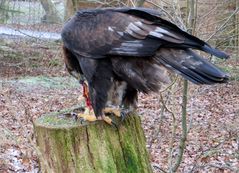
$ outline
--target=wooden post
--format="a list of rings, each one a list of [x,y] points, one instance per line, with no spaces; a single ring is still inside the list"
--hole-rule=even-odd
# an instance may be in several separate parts
[[[78,121],[76,121],[72,118],[64,116],[63,114],[55,113],[56,114],[46,115],[38,119],[34,123],[34,127],[37,144],[40,154],[40,162],[43,172],[72,173],[76,172],[85,173],[152,173],[152,171],[147,151],[144,133],[141,124],[140,117],[134,114],[128,116],[120,126],[116,128],[105,123],[106,122],[99,121],[92,123],[86,123],[82,124]]]

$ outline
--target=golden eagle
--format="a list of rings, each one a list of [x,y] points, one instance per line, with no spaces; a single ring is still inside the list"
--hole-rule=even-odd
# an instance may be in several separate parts
[[[200,39],[185,32],[172,23],[160,17],[162,15],[157,11],[145,8],[107,8],[105,9],[91,9],[78,11],[64,26],[62,32],[63,48],[65,56],[65,63],[69,73],[78,79],[84,86],[85,91],[84,94],[88,107],[93,110],[93,115],[89,115],[85,114],[81,115],[85,120],[94,121],[98,119],[102,119],[111,124],[112,122],[110,118],[106,116],[104,111],[117,109],[121,111],[130,109],[135,107],[137,100],[137,92],[149,93],[150,91],[157,92],[161,84],[169,82],[168,70],[175,72],[190,81],[196,84],[207,84],[224,83],[228,81],[228,76],[212,64],[193,51],[192,49],[197,49],[221,58],[229,58],[227,54],[212,47]]]

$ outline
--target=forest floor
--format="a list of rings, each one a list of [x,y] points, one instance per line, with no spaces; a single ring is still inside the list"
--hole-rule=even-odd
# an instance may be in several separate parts
[[[0,47],[0,139],[0,172],[38,172],[39,166],[36,152],[35,151],[35,140],[33,132],[33,121],[43,114],[68,108],[79,104],[78,98],[81,94],[82,90],[78,82],[71,78],[65,70],[62,59],[62,55],[59,44],[49,45],[38,44],[18,43],[7,42],[4,47]],[[229,73],[233,73],[233,80],[227,84],[208,86],[196,86],[190,83],[188,106],[187,123],[189,128],[184,156],[178,172],[239,172],[239,69],[231,68],[239,66],[238,62],[232,60],[225,63],[224,67]],[[181,135],[181,105],[182,82],[178,81],[174,86],[162,93],[166,108],[162,112],[163,104],[159,94],[139,95],[138,111],[142,119],[142,123],[145,133],[147,141],[147,147],[150,153],[150,157],[155,173],[160,172],[167,171],[171,164],[170,163],[175,161],[178,151],[178,146]],[[172,127],[175,126],[176,133],[172,136]],[[174,123],[172,114],[176,118]]]

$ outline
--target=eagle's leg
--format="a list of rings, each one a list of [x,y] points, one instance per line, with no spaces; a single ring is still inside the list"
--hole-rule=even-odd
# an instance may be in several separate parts
[[[94,114],[93,110],[89,108],[86,108],[84,112],[85,113],[80,113],[76,116],[79,118],[81,122],[86,121],[93,122],[97,120],[96,116]]]
[[[84,82],[82,83],[83,87],[83,96],[85,100],[86,105],[84,113],[81,113],[77,115],[77,119],[78,118],[82,121],[80,122],[86,121],[93,122],[97,120],[102,120],[111,125],[117,126],[116,125],[110,117],[106,116],[104,111],[103,110],[102,116],[95,116],[92,106],[90,96],[89,89],[88,85]],[[111,108],[111,113],[118,114],[116,115],[120,116],[120,111],[116,111],[112,112],[114,110],[112,109]]]
[[[123,102],[123,108],[120,106],[113,106],[115,107],[109,106],[105,108],[104,107],[103,113],[104,113],[103,117],[99,117],[98,119],[100,120],[104,120],[106,122],[111,125],[115,123],[107,116],[106,115],[110,114],[120,118],[122,122],[127,116],[130,112],[133,112],[131,108],[132,108],[132,105],[136,104],[135,101],[137,98],[137,92],[130,91],[131,94],[126,94],[124,99]],[[81,83],[83,87],[83,97],[85,101],[86,105],[84,113],[78,114],[77,118],[80,118],[82,122],[83,121],[88,121],[92,122],[97,120],[96,116],[94,114],[90,99],[89,88],[87,84],[85,81],[81,82]],[[127,92],[125,93],[128,93],[128,89]],[[130,98],[130,99],[128,98],[129,96]],[[122,100],[121,101],[122,103]]]
[[[113,105],[120,105],[118,106],[110,106],[112,103],[108,105],[109,107],[107,107],[104,109],[104,113],[107,114],[112,114],[116,116],[121,118],[121,121],[123,121],[127,116],[128,115],[136,110],[137,104],[137,90],[128,86],[127,86],[126,90],[123,92],[125,92],[124,95],[120,95],[120,94],[113,96],[118,98],[114,98],[114,101]],[[120,87],[117,88],[120,89]],[[120,93],[122,92],[117,92]],[[113,101],[113,98],[111,98],[112,99]],[[115,101],[116,100],[118,101]]]
[[[92,106],[95,114],[97,118],[97,120],[102,120],[106,122],[108,124],[117,127],[116,123],[108,116],[107,116],[105,111],[104,110],[106,106],[106,103],[108,99],[108,94],[110,89],[112,85],[111,76],[106,76],[110,74],[110,73],[107,74],[103,77],[105,78],[95,78],[93,82],[91,83],[89,83],[89,93]],[[119,113],[116,114],[119,115]]]
[[[83,89],[83,95],[85,102],[86,105],[84,114],[89,114],[90,112],[91,110],[92,112],[92,107],[89,96],[89,90],[88,85],[84,82],[82,83]],[[104,109],[104,113],[107,114],[113,114],[118,117],[121,117],[121,110],[118,108],[111,107],[107,107]]]
[[[83,87],[83,96],[85,101],[85,105],[86,104],[84,113],[80,113],[77,115],[77,119],[78,118],[82,121],[86,121],[93,122],[97,120],[97,119],[92,108],[91,101],[90,103],[89,90],[88,85],[84,82],[86,81],[82,81],[81,83]]]
[[[90,100],[89,89],[87,84],[88,83],[82,82],[83,90],[83,96],[85,99],[85,103],[86,105],[85,110],[85,114],[88,114],[86,113],[90,114],[91,110],[93,113],[92,108],[91,101]]]

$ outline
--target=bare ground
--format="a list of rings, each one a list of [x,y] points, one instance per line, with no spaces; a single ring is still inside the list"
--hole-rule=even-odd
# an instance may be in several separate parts
[[[14,50],[12,54],[7,53],[1,54],[0,59],[0,144],[0,172],[37,172],[39,169],[37,155],[34,148],[35,144],[32,121],[43,114],[75,106],[79,103],[78,98],[82,91],[80,86],[73,80],[69,77],[64,68],[59,51],[60,47],[57,46],[51,49],[47,46],[34,45],[29,49],[28,45],[19,56],[18,46],[7,44],[8,48]],[[238,172],[239,164],[239,82],[235,80],[227,84],[208,86],[200,86],[190,85],[188,109],[188,127],[189,129],[186,148],[183,161],[178,172]],[[167,107],[163,113],[162,108],[162,101],[160,101],[160,94],[140,95],[138,107],[138,111],[142,119],[142,123],[147,140],[147,145],[154,170],[154,172],[162,172],[167,170],[170,163],[170,161],[174,162],[178,152],[178,143],[181,133],[181,122],[180,118],[182,85],[181,82],[177,82],[172,89],[162,93],[165,103]],[[177,129],[172,142],[172,128],[174,124]],[[173,123],[173,114],[175,117],[175,123]],[[34,79],[28,76],[34,76]]]

